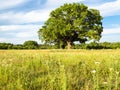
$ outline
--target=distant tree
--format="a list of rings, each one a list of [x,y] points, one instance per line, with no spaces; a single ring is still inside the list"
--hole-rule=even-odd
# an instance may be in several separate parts
[[[39,38],[43,41],[47,43],[52,43],[57,44],[61,46],[66,46],[67,44],[68,49],[70,48],[74,41],[79,41],[81,43],[85,43],[85,42],[90,40],[97,41],[101,38],[101,33],[103,30],[102,24],[101,19],[102,21],[102,16],[101,16],[99,11],[95,9],[88,9],[88,7],[83,4],[75,3],[71,4],[65,4],[62,6],[58,8],[50,13],[50,18],[45,22],[44,27],[43,25],[41,29],[39,29],[38,34]]]
[[[104,49],[112,49],[111,44],[110,42],[104,42],[100,44],[102,45]]]
[[[24,46],[21,44],[15,44],[17,45],[13,45],[12,49],[24,49]]]
[[[28,40],[30,41],[25,41],[23,45],[25,47],[23,48],[30,49],[37,49],[38,47],[38,43],[36,41]]]
[[[13,45],[14,44],[8,43],[0,43],[0,49],[12,49]]]

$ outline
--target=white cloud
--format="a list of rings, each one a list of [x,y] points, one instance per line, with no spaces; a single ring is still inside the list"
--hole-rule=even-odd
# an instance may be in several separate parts
[[[34,25],[30,24],[32,25],[6,25],[0,26],[0,31],[32,31],[33,29],[33,31],[37,30],[42,26],[40,25]]]
[[[117,28],[112,28],[104,29],[102,34],[104,35],[109,34],[116,34],[120,33],[120,27],[115,27]]]
[[[0,26],[0,36],[2,35],[2,37],[0,37],[0,41],[1,42],[7,42],[16,44],[20,43],[18,44],[24,43],[24,41],[30,40],[34,40],[38,42],[40,42],[40,40],[38,38],[38,33],[37,32],[41,26],[42,25],[3,25],[5,26]],[[4,35],[6,36],[3,36]]]
[[[84,3],[89,6],[92,5],[92,6],[96,6],[101,4],[107,0],[85,0]]]
[[[29,0],[0,0],[0,10],[7,9],[18,5],[26,2],[27,1]]]
[[[59,0],[47,0],[46,7],[54,7],[52,8],[56,7],[55,8],[66,3],[70,3],[77,2],[86,1],[84,0],[61,0],[63,1]]]
[[[12,24],[16,24],[31,23],[38,22],[42,22],[48,19],[49,18],[49,14],[51,11],[51,9],[44,9],[46,10],[42,9],[44,10],[36,10],[28,12],[16,12],[18,13],[14,12],[9,12],[0,14],[0,21],[7,22]]]
[[[112,2],[109,2],[102,4],[98,6],[91,7],[91,8],[95,8],[99,10],[100,10],[102,16],[107,16],[120,15],[120,0],[116,0]]]
[[[37,32],[29,31],[31,32],[20,32],[15,35],[17,38],[27,38],[35,36],[37,36]]]
[[[101,39],[100,38],[100,42],[120,42],[120,38],[119,40],[120,36],[118,35],[103,35]]]
[[[3,42],[7,40],[6,38],[1,38],[0,36],[0,41]]]
[[[62,2],[58,0],[48,0],[45,5],[45,8],[37,10],[35,10],[27,12],[15,12],[11,11],[3,13],[0,14],[0,21],[5,22],[12,24],[18,24],[31,23],[38,22],[42,22],[46,21],[49,17],[50,12],[58,6],[59,6],[65,3],[77,2],[84,1],[82,0],[63,0]]]
[[[39,22],[42,21],[40,22],[47,20],[49,17],[49,15],[51,11],[50,9],[44,9],[46,10],[42,9],[44,10],[37,10],[29,12],[23,15],[21,16],[23,16],[23,20],[27,22]]]
[[[10,38],[11,35],[11,37],[20,38],[31,38],[29,37],[33,38],[31,37],[37,37],[37,35],[38,37],[37,32],[41,26],[39,25],[7,25],[9,26],[5,25],[7,26],[0,26],[0,34],[3,35],[1,34],[5,35],[3,34],[7,35],[5,36],[6,38],[8,34]],[[1,33],[1,31],[2,31],[2,32]]]
[[[16,12],[12,11],[6,12],[0,14],[0,20],[1,22],[5,22],[9,24],[18,24],[31,23],[38,22],[42,22],[46,21],[49,17],[50,12],[57,7],[65,3],[70,3],[75,2],[86,1],[84,0],[65,0],[61,1],[57,0],[47,0],[46,5],[45,3],[45,8],[39,10],[35,10],[27,12]],[[102,16],[109,16],[116,15],[120,14],[119,11],[120,13],[120,0],[117,0],[113,2],[108,2],[98,6],[92,7],[90,8],[95,8],[99,10],[100,10]],[[11,0],[11,2],[8,0],[7,1],[11,3],[10,4],[11,6],[15,6],[12,4],[16,3],[17,4],[23,3],[25,0]],[[5,0],[3,0],[2,3],[3,3],[2,5],[4,5],[6,1]],[[0,6],[0,7],[1,8],[3,6]],[[6,4],[5,7],[7,7]],[[14,3],[12,2],[14,1]]]
[[[0,43],[3,42],[16,44],[22,44],[26,41],[31,40],[39,42],[37,43],[41,43],[41,41],[37,38],[10,38],[4,37],[6,38],[0,38]]]

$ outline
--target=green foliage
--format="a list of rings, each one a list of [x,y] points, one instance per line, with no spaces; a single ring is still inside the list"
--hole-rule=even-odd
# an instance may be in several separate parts
[[[120,49],[120,42],[112,42],[114,43],[107,42],[103,42],[99,43],[95,42],[90,42],[92,43],[84,44],[75,44],[71,47],[74,49]]]
[[[44,44],[40,44],[39,47],[39,49],[57,49],[59,48],[55,45]]]
[[[14,44],[8,43],[0,43],[0,49],[11,49],[13,45]]]
[[[61,43],[61,45],[55,44],[56,45],[42,44],[36,46],[32,45],[29,44],[29,46],[20,44],[16,44],[6,43],[0,43],[0,49],[53,49],[66,48],[64,45],[64,44]],[[106,42],[100,42],[102,43],[94,42],[90,42],[92,43],[84,44],[86,43],[77,44],[73,44],[72,49],[120,49],[120,42],[112,42],[114,43]]]
[[[58,8],[50,13],[50,17],[45,23],[43,27],[38,31],[39,37],[41,40],[46,42],[47,43],[54,43],[60,45],[61,48],[61,44],[65,46],[66,45],[70,46],[72,45],[74,41],[79,41],[80,43],[84,43],[89,40],[95,40],[95,41],[100,39],[101,35],[101,33],[103,30],[102,24],[101,19],[102,21],[102,16],[100,16],[100,14],[98,10],[94,9],[88,9],[88,7],[83,4],[75,3],[71,4],[65,4],[62,6]]]
[[[0,53],[0,90],[120,90],[120,50],[40,50],[42,51],[36,50],[26,50],[22,51],[18,50],[13,50],[7,51],[1,50]]]
[[[24,49],[24,46],[20,44],[16,44],[18,45],[12,45],[14,46],[10,49]]]
[[[30,41],[25,41],[23,45],[26,49],[37,49],[38,47],[38,43],[36,41],[28,40]]]

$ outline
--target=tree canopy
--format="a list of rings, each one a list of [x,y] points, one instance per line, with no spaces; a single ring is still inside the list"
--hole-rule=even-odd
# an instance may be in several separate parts
[[[60,7],[55,10],[53,10],[50,14],[50,18],[44,23],[44,27],[43,25],[42,28],[39,29],[38,34],[39,38],[43,41],[47,43],[51,43],[58,44],[64,46],[68,45],[66,46],[69,48],[70,48],[74,41],[79,41],[81,43],[85,43],[87,41],[91,40],[95,41],[99,41],[101,37],[101,34],[103,30],[102,23],[102,16],[101,16],[99,11],[95,9],[90,9],[86,6],[83,4],[77,3],[74,3],[70,4],[64,4],[64,5]]]
[[[25,48],[30,49],[37,49],[39,45],[38,44],[36,41],[28,40],[29,41],[25,41],[23,45]]]

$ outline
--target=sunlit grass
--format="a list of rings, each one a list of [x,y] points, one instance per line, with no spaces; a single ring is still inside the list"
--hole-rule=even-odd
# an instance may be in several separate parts
[[[120,50],[7,50],[1,50],[0,53],[0,90],[120,90]]]

